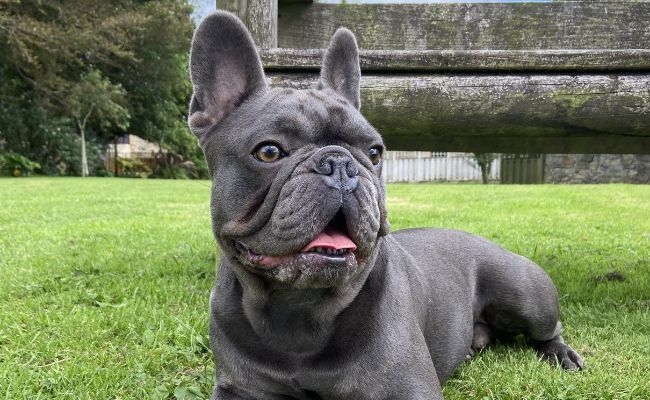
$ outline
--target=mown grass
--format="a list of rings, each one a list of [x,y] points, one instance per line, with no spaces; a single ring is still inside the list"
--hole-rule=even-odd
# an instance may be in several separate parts
[[[207,346],[208,294],[214,278],[216,253],[209,227],[209,182],[102,179],[32,179],[0,179],[0,399],[179,399],[208,398],[213,381],[212,357]],[[649,369],[650,357],[650,186],[613,185],[565,186],[390,185],[388,206],[393,229],[415,226],[433,226],[457,228],[483,235],[540,263],[554,279],[560,292],[566,340],[586,358],[587,370],[570,374],[538,361],[533,352],[521,345],[492,347],[461,368],[444,387],[446,399],[650,399]]]

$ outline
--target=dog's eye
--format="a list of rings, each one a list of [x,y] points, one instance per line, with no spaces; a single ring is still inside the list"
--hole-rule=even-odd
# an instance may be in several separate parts
[[[271,143],[266,143],[261,145],[253,152],[253,156],[258,160],[267,163],[271,163],[276,161],[282,158],[287,155],[276,145]]]
[[[368,155],[372,164],[375,165],[379,164],[380,160],[381,162],[381,157],[382,153],[381,148],[377,146],[370,148],[368,152]]]

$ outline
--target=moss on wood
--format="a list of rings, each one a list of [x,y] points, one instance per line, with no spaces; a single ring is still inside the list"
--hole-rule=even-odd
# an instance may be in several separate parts
[[[278,27],[280,48],[325,48],[337,26],[345,26],[354,31],[362,48],[369,49],[442,49],[465,50],[498,49],[629,49],[646,48],[650,40],[650,32],[647,28],[650,17],[650,2],[609,2],[605,5],[598,2],[555,2],[543,3],[406,4],[280,4]]]
[[[571,153],[608,152],[650,153],[650,83],[645,76],[633,75],[506,75],[502,76],[480,75],[410,75],[394,76],[370,75],[362,78],[362,113],[380,131],[391,148],[403,150],[452,150],[502,152],[526,149],[533,152],[563,151]],[[313,74],[296,74],[288,75],[270,74],[273,85],[310,88],[318,77]]]

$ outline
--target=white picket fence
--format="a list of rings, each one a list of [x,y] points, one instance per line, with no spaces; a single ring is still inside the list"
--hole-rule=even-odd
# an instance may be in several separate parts
[[[471,154],[465,153],[416,152],[387,151],[382,158],[383,165],[382,176],[385,182],[421,182],[444,181],[481,181],[481,174],[480,170],[473,160]],[[500,162],[498,158],[492,162],[490,180],[498,180],[500,176]]]

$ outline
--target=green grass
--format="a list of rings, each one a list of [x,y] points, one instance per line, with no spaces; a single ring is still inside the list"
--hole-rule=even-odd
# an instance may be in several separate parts
[[[213,363],[207,344],[208,296],[214,278],[216,254],[209,221],[209,182],[191,181],[32,178],[0,180],[0,399],[83,399],[208,398],[213,381]],[[388,206],[393,229],[415,226],[453,227],[483,235],[540,263],[554,279],[560,292],[566,340],[586,358],[587,370],[571,374],[537,361],[533,352],[522,346],[496,346],[483,352],[472,362],[462,367],[444,387],[446,399],[650,399],[649,369],[650,356],[650,186],[612,185],[570,186],[389,185]],[[624,281],[602,279],[611,270],[626,276]]]

